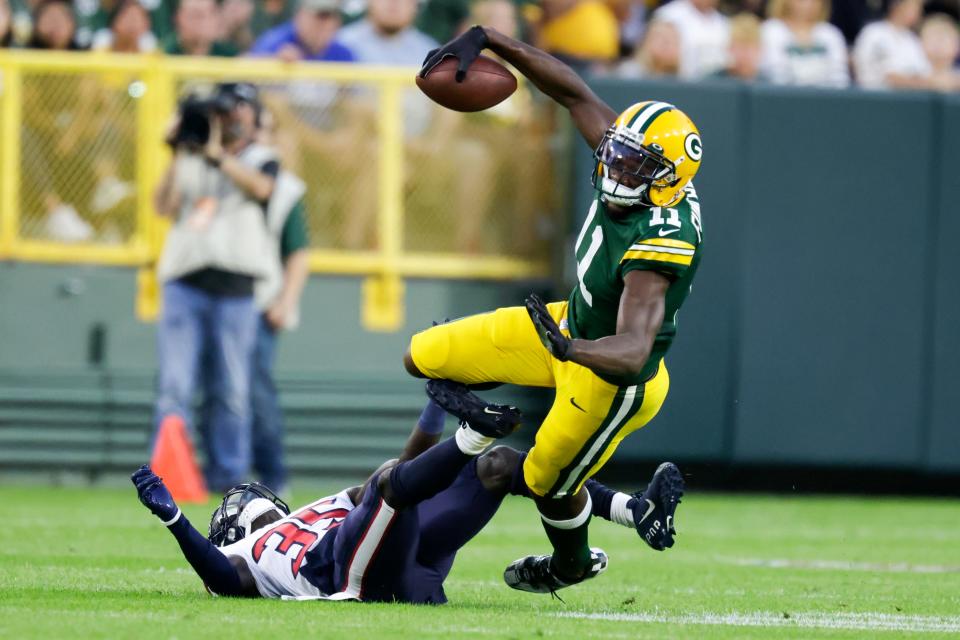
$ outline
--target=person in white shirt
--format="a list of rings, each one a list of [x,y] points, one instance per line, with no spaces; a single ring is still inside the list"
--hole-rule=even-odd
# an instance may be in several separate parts
[[[935,89],[952,92],[960,91],[960,72],[956,65],[957,60],[960,55],[960,31],[954,19],[945,14],[934,14],[925,19],[920,29],[920,37],[924,51],[932,68],[932,79]]]
[[[769,19],[762,25],[762,68],[769,81],[775,84],[832,87],[846,87],[850,83],[847,48],[841,33],[837,28],[827,22],[830,12],[829,0],[771,0],[768,10]]]
[[[854,45],[853,58],[857,81],[862,87],[872,89],[926,89],[931,87],[931,67],[925,55],[919,38],[913,30],[921,19],[923,0],[893,0],[884,19],[866,26],[861,32]]]
[[[676,25],[681,37],[681,53],[680,74],[681,79],[698,79],[712,74],[724,68],[726,64],[729,36],[728,19],[717,11],[718,0],[673,0],[655,12],[654,19],[665,21]]]
[[[620,64],[614,72],[617,77],[629,79],[650,78],[676,77],[679,69],[681,56],[681,48],[679,31],[674,23],[656,19],[649,24],[639,47],[633,57]]]

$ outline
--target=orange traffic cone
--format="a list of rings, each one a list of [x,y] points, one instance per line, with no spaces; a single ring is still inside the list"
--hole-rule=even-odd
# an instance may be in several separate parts
[[[181,416],[169,415],[162,420],[151,460],[151,465],[153,472],[162,477],[173,498],[181,503],[205,503],[208,499],[208,493],[204,481],[197,464],[192,445],[186,430],[186,426]]]

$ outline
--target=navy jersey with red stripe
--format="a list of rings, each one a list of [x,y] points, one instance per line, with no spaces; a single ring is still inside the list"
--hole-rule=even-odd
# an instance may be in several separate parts
[[[225,555],[240,557],[246,562],[255,580],[260,596],[271,598],[286,596],[302,597],[327,595],[321,587],[332,584],[333,565],[323,561],[323,557],[333,555],[323,552],[331,549],[336,532],[348,514],[356,507],[344,491],[309,504],[293,512],[287,517],[250,534],[241,540],[220,549]]]

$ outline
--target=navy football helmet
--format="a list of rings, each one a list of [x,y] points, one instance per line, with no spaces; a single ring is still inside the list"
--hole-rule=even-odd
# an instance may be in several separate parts
[[[240,517],[246,507],[255,500],[262,499],[269,501],[282,513],[282,517],[290,514],[289,506],[270,489],[264,485],[254,482],[237,485],[226,492],[221,503],[213,512],[209,527],[208,539],[216,546],[221,547],[238,541],[249,533],[240,521]]]

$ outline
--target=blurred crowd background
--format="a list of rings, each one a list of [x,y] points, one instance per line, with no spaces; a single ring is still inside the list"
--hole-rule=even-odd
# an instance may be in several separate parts
[[[225,56],[267,56],[290,60],[419,64],[423,52],[451,38],[471,24],[482,23],[523,38],[586,71],[628,77],[676,77],[687,80],[724,76],[779,84],[842,87],[854,84],[869,88],[917,88],[956,92],[960,87],[958,71],[960,1],[953,0],[719,0],[540,0],[253,0],[0,0],[0,45],[7,47],[62,50],[105,50],[129,53],[161,52],[172,55]]]
[[[416,67],[430,50],[478,22],[550,51],[586,75],[630,79],[670,79],[703,82],[726,78],[749,82],[836,88],[857,85],[871,89],[960,90],[959,0],[733,0],[436,0],[0,0],[0,45],[13,48],[179,56],[252,57],[316,63],[330,62]],[[556,163],[530,163],[523,160],[542,149],[555,152],[565,146],[553,107],[526,88],[492,111],[465,116],[440,109],[411,89],[403,97],[404,164],[419,169],[404,176],[406,248],[410,250],[518,256],[543,261],[562,214],[563,189],[543,189],[565,170]],[[24,86],[20,236],[62,242],[124,245],[136,232],[136,101],[148,84],[134,74],[46,73],[30,77]],[[381,122],[376,92],[368,86],[306,80],[264,87],[265,133],[281,155],[283,166],[309,183],[305,212],[313,248],[358,251],[379,249],[375,223],[378,194],[369,184],[377,169],[378,141],[370,138]],[[460,213],[457,225],[447,213],[451,206]],[[180,95],[192,89],[183,82],[176,90]]]

